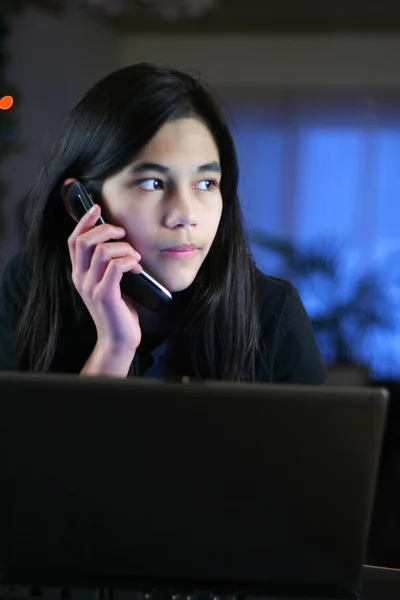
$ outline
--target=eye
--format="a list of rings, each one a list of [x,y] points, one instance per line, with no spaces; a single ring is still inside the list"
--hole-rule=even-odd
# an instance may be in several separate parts
[[[150,178],[146,179],[143,179],[136,182],[136,185],[142,189],[142,190],[149,191],[156,191],[164,189],[164,184],[162,180],[154,178]]]
[[[201,190],[208,191],[216,187],[218,187],[218,182],[214,180],[210,179],[205,179],[207,180],[202,180],[196,183],[195,186],[196,188]]]

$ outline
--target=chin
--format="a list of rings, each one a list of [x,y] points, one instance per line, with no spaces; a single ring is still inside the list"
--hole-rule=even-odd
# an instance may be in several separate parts
[[[193,277],[189,279],[178,281],[172,281],[170,285],[166,284],[165,287],[172,293],[176,293],[181,292],[189,288],[190,286],[193,282],[195,278],[196,277]]]
[[[196,277],[197,273],[184,273],[161,277],[158,280],[172,293],[182,292],[191,286]]]
[[[182,292],[190,287],[194,281],[201,267],[203,261],[197,261],[191,264],[185,261],[180,262],[178,261],[164,261],[160,264],[153,264],[155,265],[144,264],[143,267],[148,273],[168,290],[172,293]]]

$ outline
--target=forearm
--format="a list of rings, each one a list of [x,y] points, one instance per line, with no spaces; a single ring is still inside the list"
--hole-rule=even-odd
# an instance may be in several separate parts
[[[136,353],[131,351],[117,351],[96,345],[94,349],[81,371],[80,375],[93,376],[101,376],[120,377],[125,378],[127,375],[131,364]]]

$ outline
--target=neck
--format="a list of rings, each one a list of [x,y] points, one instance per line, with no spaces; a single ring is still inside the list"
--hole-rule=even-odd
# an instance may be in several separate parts
[[[160,311],[150,311],[137,304],[137,311],[138,313],[140,326],[144,334],[168,334],[177,324],[183,315],[192,295],[192,291],[190,288],[181,292],[173,293],[173,301],[168,307]]]
[[[150,311],[137,304],[137,310],[141,329],[144,334],[166,334],[173,328],[175,321],[173,311],[169,307],[161,311]]]
[[[160,311],[151,311],[139,305],[136,306],[139,318],[140,326],[144,334],[168,334],[177,325],[190,301],[193,294],[193,287],[192,286],[180,292],[173,293],[173,301],[168,307]]]

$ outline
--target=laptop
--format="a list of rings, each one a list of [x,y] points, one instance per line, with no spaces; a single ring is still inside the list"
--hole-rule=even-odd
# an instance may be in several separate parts
[[[283,598],[357,598],[372,509],[389,393],[385,389],[207,382],[175,382],[138,378],[121,379],[82,377],[72,375],[0,373],[0,570],[2,583],[54,586],[84,586],[191,594],[202,590],[216,594],[258,595]]]

